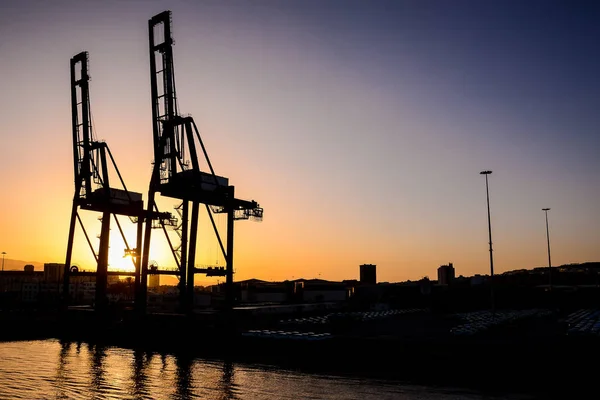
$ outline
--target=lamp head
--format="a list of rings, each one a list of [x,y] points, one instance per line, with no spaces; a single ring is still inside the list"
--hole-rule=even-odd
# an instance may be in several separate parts
[[[492,171],[488,170],[484,171],[481,171],[480,174],[487,175],[492,173]]]
[[[549,211],[551,209],[549,208],[544,208],[541,210],[545,211]]]

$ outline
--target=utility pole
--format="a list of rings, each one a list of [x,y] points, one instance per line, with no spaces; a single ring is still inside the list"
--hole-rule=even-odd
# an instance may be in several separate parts
[[[491,222],[489,195],[488,176],[493,172],[489,170],[480,172],[480,174],[485,175],[486,185],[487,208],[488,220],[489,245],[490,261],[490,277],[491,299],[491,303],[492,313],[495,314],[495,307],[494,284],[494,278],[493,255],[492,243]]]
[[[545,213],[546,229],[547,242],[548,260],[549,285],[549,290],[552,291],[552,274],[551,259],[550,244],[549,233],[548,216],[548,212],[551,208],[544,208],[542,209]]]

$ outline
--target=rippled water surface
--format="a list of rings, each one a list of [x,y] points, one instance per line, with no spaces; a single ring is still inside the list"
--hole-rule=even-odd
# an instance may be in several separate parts
[[[62,343],[56,340],[42,340],[0,343],[0,399],[222,399],[357,399],[361,400],[382,399],[421,400],[514,399],[518,397],[491,397],[472,392],[407,385],[394,382],[333,376],[318,375],[278,369],[271,367],[211,361],[167,354],[159,354],[114,347],[102,347],[79,343]]]

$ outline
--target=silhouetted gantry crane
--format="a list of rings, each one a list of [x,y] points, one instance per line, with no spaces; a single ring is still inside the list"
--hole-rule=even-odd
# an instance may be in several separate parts
[[[101,309],[107,304],[106,291],[107,286],[109,246],[111,215],[113,215],[126,247],[125,252],[132,257],[136,273],[128,273],[121,271],[114,271],[114,275],[134,275],[136,286],[139,292],[140,280],[140,272],[143,220],[155,220],[174,225],[172,214],[165,213],[148,212],[144,210],[142,197],[140,193],[128,191],[110,150],[105,142],[95,140],[92,128],[89,89],[88,52],[81,52],[70,59],[73,147],[75,186],[69,230],[64,276],[63,295],[68,302],[70,276],[81,275],[94,275],[96,279],[95,305],[97,309]],[[76,220],[80,225],[97,264],[96,272],[83,272],[71,266]],[[96,252],[79,214],[79,209],[101,213],[101,227],[99,248]],[[137,226],[137,238],[136,247],[132,249],[128,244],[117,215],[129,217]],[[112,188],[109,181],[109,165],[112,165],[120,181],[122,189]]]
[[[149,42],[154,152],[154,164],[148,192],[147,215],[158,211],[155,200],[156,194],[181,200],[181,223],[179,227],[181,234],[181,245],[177,249],[168,241],[179,271],[180,283],[184,305],[187,309],[193,305],[194,277],[195,273],[202,273],[212,276],[226,276],[226,297],[228,307],[233,306],[233,244],[234,220],[243,219],[262,219],[263,209],[255,202],[235,198],[235,190],[227,178],[216,175],[193,118],[189,116],[183,117],[178,111],[173,64],[173,47],[171,11],[165,11],[149,19]],[[226,263],[226,269],[214,268],[196,268],[195,263],[200,204],[204,204]],[[147,221],[144,234],[140,292],[137,300],[140,307],[145,310],[146,300],[147,280],[152,224]],[[227,234],[225,247],[214,220],[213,213],[227,213]],[[208,171],[201,171],[197,143],[208,166]],[[163,225],[165,220],[158,220]]]
[[[262,219],[263,209],[255,202],[235,198],[234,189],[227,178],[216,175],[193,118],[180,116],[178,111],[173,66],[171,11],[165,11],[149,19],[149,39],[154,155],[154,164],[149,187],[147,209],[143,207],[142,194],[128,191],[107,144],[94,139],[91,120],[89,89],[88,52],[82,52],[73,57],[70,61],[75,192],[73,200],[65,264],[63,293],[68,303],[70,277],[77,275],[94,275],[96,279],[96,309],[102,309],[107,303],[106,291],[108,275],[135,275],[136,308],[143,313],[146,309],[148,274],[170,274],[179,276],[182,306],[188,310],[193,306],[194,275],[201,272],[209,276],[226,276],[227,307],[233,306],[233,243],[234,221],[241,219]],[[227,267],[196,268],[195,263],[200,204],[204,203]],[[176,271],[155,269],[148,270],[152,228],[162,228],[178,267]],[[135,272],[108,271],[108,262],[111,215],[113,215],[126,247],[125,254],[132,256]],[[80,224],[97,264],[96,272],[84,272],[71,265],[74,237],[77,220]],[[79,209],[101,213],[101,227],[99,250],[95,251],[79,214]],[[177,209],[181,217],[180,223],[169,213],[159,211],[155,201],[156,194],[182,200]],[[127,216],[137,227],[136,247],[130,249],[117,216]],[[227,234],[225,247],[212,213],[227,213]],[[111,188],[109,180],[109,165],[114,167],[123,189]],[[180,247],[174,247],[167,233],[168,226],[176,228],[181,240]],[[197,144],[208,166],[208,172],[201,171]]]

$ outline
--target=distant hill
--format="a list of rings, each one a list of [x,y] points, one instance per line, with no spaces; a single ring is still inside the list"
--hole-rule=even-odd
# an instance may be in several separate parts
[[[29,264],[34,265],[35,270],[43,270],[44,262],[32,261],[15,260],[6,258],[4,261],[4,270],[18,270],[22,271],[24,268],[24,266]],[[1,260],[0,258],[0,268],[1,266]]]
[[[600,270],[600,262],[594,262],[572,263],[560,265],[552,265],[553,270],[573,271],[582,269],[595,270]],[[529,269],[524,269],[507,271],[502,274],[511,275],[522,273],[528,274],[534,272],[532,273],[546,272],[549,266],[540,266]]]

